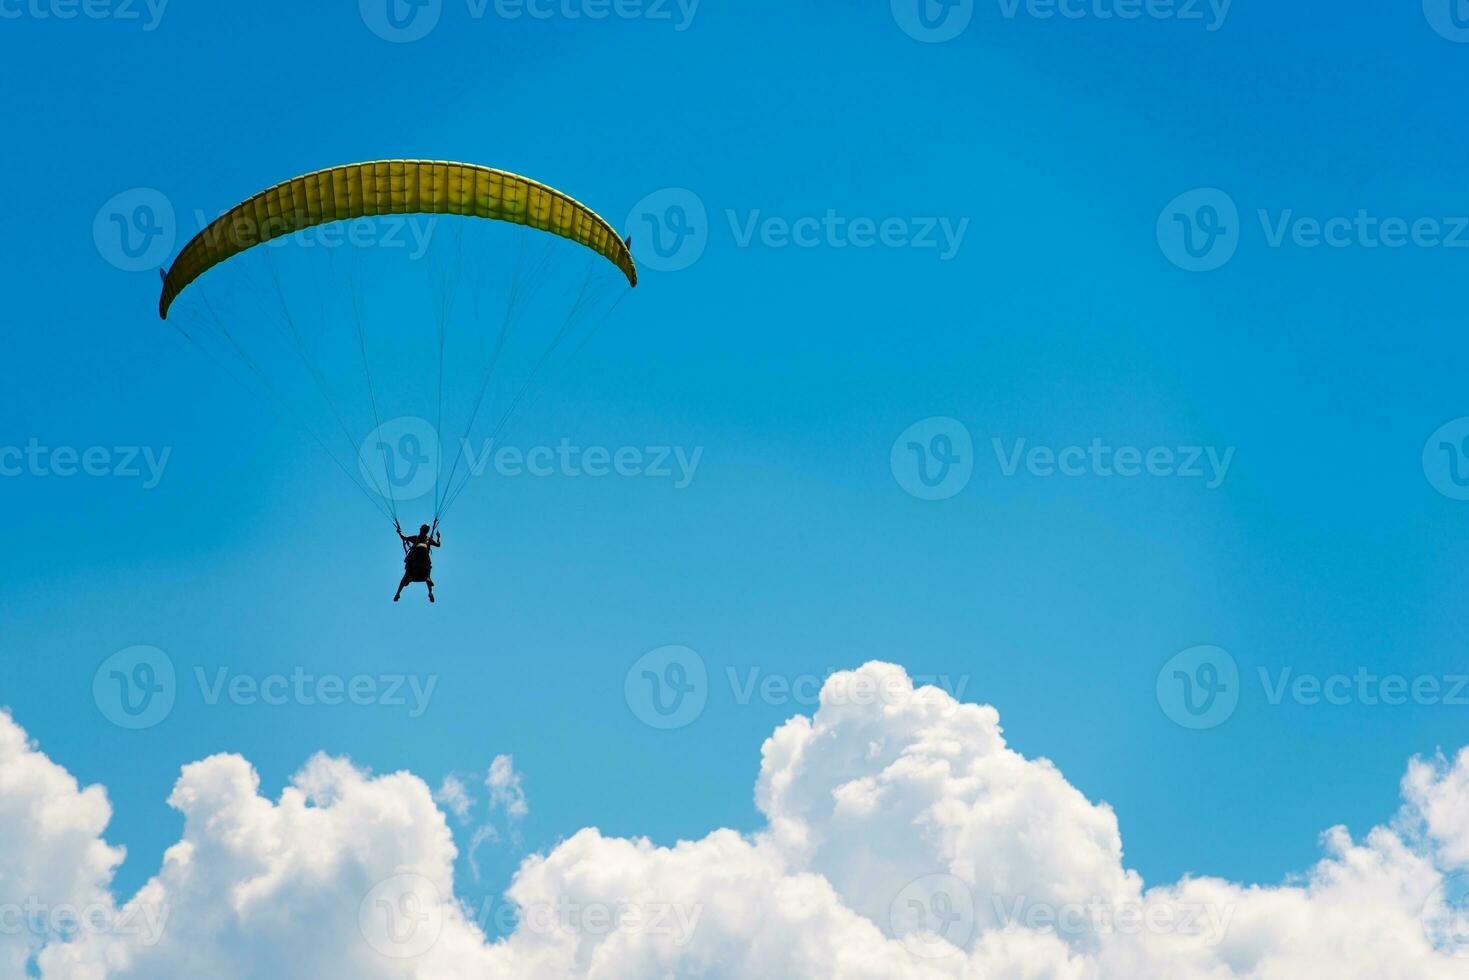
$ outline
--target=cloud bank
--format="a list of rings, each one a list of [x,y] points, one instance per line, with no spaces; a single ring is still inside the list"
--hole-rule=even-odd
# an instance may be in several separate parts
[[[239,756],[218,755],[185,767],[169,799],[186,823],[155,877],[124,902],[110,888],[123,853],[102,839],[111,811],[101,787],[83,788],[0,714],[0,975],[58,980],[171,980],[348,976],[370,980],[749,978],[1099,980],[1165,977],[1180,980],[1434,980],[1469,977],[1469,755],[1410,762],[1399,814],[1358,841],[1338,827],[1325,832],[1320,863],[1281,886],[1260,887],[1201,877],[1150,887],[1123,865],[1121,833],[1111,808],[1085,799],[1049,761],[1026,759],[1006,746],[996,710],[913,685],[900,666],[871,663],[827,679],[817,711],[782,724],[764,744],[755,798],[768,823],[754,836],[723,829],[669,848],[583,829],[550,851],[524,860],[505,896],[518,915],[507,937],[492,942],[474,912],[455,898],[453,868],[458,853],[444,811],[464,807],[462,785],[435,793],[412,773],[372,776],[344,760],[314,756],[275,801],[262,797],[256,772]],[[506,758],[484,783],[505,813],[526,807],[519,777]]]

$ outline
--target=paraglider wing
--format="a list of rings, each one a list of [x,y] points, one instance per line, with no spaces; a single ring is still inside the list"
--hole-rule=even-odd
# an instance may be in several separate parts
[[[159,306],[160,316],[166,320],[171,304],[184,289],[208,269],[256,245],[317,225],[369,216],[391,214],[448,214],[494,219],[536,228],[581,244],[603,255],[623,272],[632,286],[637,286],[637,272],[629,247],[608,222],[584,205],[557,190],[516,174],[476,165],[444,161],[386,160],[346,165],[310,173],[276,185],[239,204],[210,224],[187,244],[165,276]]]

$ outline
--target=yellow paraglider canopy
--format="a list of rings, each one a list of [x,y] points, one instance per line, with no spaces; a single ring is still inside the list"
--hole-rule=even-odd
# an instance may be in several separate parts
[[[609,259],[635,288],[638,274],[628,246],[607,221],[571,197],[538,182],[508,172],[465,163],[413,160],[383,160],[346,165],[313,172],[276,185],[231,208],[188,243],[165,276],[158,311],[165,320],[174,298],[208,269],[254,246],[317,225],[375,215],[422,214],[452,214],[499,220],[533,227],[584,245]]]

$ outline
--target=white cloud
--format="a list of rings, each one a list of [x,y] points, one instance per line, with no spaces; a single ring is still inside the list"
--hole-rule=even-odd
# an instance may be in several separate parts
[[[816,713],[784,723],[765,743],[755,795],[768,827],[751,837],[725,829],[669,848],[586,830],[523,863],[506,895],[520,910],[519,926],[494,943],[453,896],[454,843],[443,814],[424,782],[406,772],[373,777],[341,759],[312,758],[276,802],[262,798],[254,771],[238,756],[217,756],[186,767],[169,801],[186,816],[184,833],[155,877],[127,905],[169,910],[162,935],[89,934],[47,946],[39,960],[46,980],[182,980],[198,976],[450,980],[498,976],[525,978],[940,978],[1262,980],[1469,979],[1469,962],[1433,948],[1469,938],[1457,873],[1469,866],[1469,755],[1411,763],[1403,782],[1404,809],[1358,842],[1338,827],[1325,833],[1323,860],[1287,885],[1255,888],[1206,877],[1150,888],[1124,867],[1118,822],[1109,807],[1086,800],[1047,760],[1027,760],[1007,747],[994,708],[957,702],[932,687],[915,691],[901,668],[875,663],[829,678]],[[81,791],[6,719],[0,726],[0,873],[24,865],[25,887],[84,898],[101,896],[120,855],[99,839],[109,814],[101,790]],[[525,802],[511,759],[498,757],[485,784],[509,817]],[[0,874],[0,900],[12,901],[11,875]],[[459,796],[441,787],[438,797],[453,812]]]
[[[79,788],[75,778],[38,751],[8,714],[0,711],[0,977],[24,977],[29,956],[79,919],[105,922],[115,914],[107,885],[124,855],[122,849],[108,847],[100,837],[111,817],[111,808],[102,787]]]
[[[508,820],[514,821],[522,819],[528,814],[528,805],[522,783],[522,774],[514,769],[513,757],[509,755],[498,755],[493,760],[485,782],[490,794],[490,805],[492,810],[497,808],[503,810]]]
[[[488,793],[489,818],[493,819],[497,811],[503,813],[507,824],[523,820],[529,813],[527,798],[523,786],[523,774],[516,770],[512,755],[496,755],[482,781]],[[433,798],[462,823],[467,822],[477,801],[461,774],[452,773],[444,777]],[[487,824],[476,831],[477,836],[492,839],[498,837],[498,832]]]
[[[443,779],[439,789],[434,794],[435,801],[440,803],[462,823],[467,820],[473,802],[461,779],[451,773]]]
[[[476,853],[484,844],[500,842],[507,833],[513,843],[519,844],[518,824],[528,815],[529,807],[523,784],[523,775],[514,768],[513,757],[509,755],[496,755],[483,779],[483,784],[488,793],[486,818],[470,831],[466,855],[474,882],[478,883],[482,876]],[[463,825],[468,826],[477,800],[463,779],[457,774],[449,774],[444,779],[433,797]],[[497,814],[503,814],[504,834],[496,822]]]

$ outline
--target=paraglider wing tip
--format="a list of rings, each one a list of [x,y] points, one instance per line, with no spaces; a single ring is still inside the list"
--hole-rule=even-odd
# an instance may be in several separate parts
[[[626,254],[627,265],[624,269],[631,287],[636,288],[638,284],[638,278],[636,266],[633,258],[632,251],[633,239],[630,234],[623,237]]]
[[[168,311],[170,300],[168,296],[167,286],[168,282],[168,270],[160,267],[158,271],[164,290],[159,302],[159,315],[161,320],[166,320],[168,316]]]

